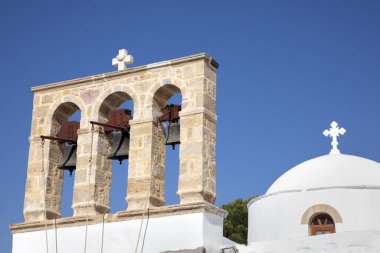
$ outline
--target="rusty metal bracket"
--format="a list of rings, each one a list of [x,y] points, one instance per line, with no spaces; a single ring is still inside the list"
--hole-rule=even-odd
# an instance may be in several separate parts
[[[75,144],[77,143],[77,139],[78,137],[77,132],[80,127],[80,123],[77,121],[65,121],[67,122],[63,122],[59,131],[56,136],[49,136],[41,135],[42,140],[48,139],[51,140],[57,141],[60,143],[64,143]]]
[[[116,130],[119,130],[123,131],[127,130],[123,127],[118,126],[110,124],[97,122],[95,121],[91,121],[89,122],[93,125],[97,125],[105,127],[112,128]]]
[[[77,144],[77,141],[72,139],[67,139],[59,138],[51,136],[47,136],[41,135],[40,137],[44,140],[46,139],[58,141],[60,143],[64,143],[66,142],[72,144]]]
[[[115,130],[126,131],[130,128],[129,121],[133,119],[131,114],[131,110],[127,109],[118,109],[111,111],[107,121],[108,122],[104,123],[93,121],[89,122],[93,125],[97,125],[102,126],[104,127],[104,131],[105,133],[109,133]]]
[[[177,123],[180,117],[179,116],[179,111],[181,111],[181,105],[171,104],[170,105],[166,105],[165,107],[161,109],[162,114],[163,112],[162,116],[159,117],[159,122],[164,122],[168,121],[173,123],[175,122]]]

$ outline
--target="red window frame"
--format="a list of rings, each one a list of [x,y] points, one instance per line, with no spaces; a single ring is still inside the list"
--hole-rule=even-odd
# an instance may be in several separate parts
[[[310,235],[312,236],[324,234],[329,234],[334,233],[336,232],[335,228],[335,224],[332,218],[328,214],[322,213],[324,214],[319,214],[317,215],[311,220],[310,225]]]

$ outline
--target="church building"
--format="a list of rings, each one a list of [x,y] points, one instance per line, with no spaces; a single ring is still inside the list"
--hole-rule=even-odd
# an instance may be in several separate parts
[[[323,132],[327,136],[332,137],[332,148],[329,154],[306,161],[292,168],[275,181],[264,195],[254,199],[248,204],[249,214],[249,224],[248,247],[242,247],[241,252],[356,252],[380,252],[380,163],[357,156],[342,154],[337,147],[338,146],[337,137],[345,133],[345,128],[339,128],[337,122],[332,122],[330,129]]]
[[[322,134],[332,138],[332,148],[329,154],[306,161],[291,169],[274,182],[265,195],[252,199],[248,205],[249,220],[247,245],[241,245],[223,237],[223,221],[228,213],[214,205],[216,197],[216,75],[219,64],[211,57],[204,53],[131,68],[127,67],[134,59],[123,48],[111,62],[118,71],[33,87],[34,99],[24,203],[24,222],[10,225],[13,236],[13,253],[114,253],[118,252],[173,253],[244,253],[375,252],[380,253],[380,164],[364,158],[343,154],[339,151],[337,138],[346,132],[335,122]],[[128,160],[128,185],[125,199],[128,209],[114,213],[110,213],[110,194],[113,160],[122,162]],[[179,149],[179,174],[177,195],[181,198],[178,205],[165,205],[166,145]],[[72,201],[73,217],[61,217],[62,187],[65,169],[75,177]],[[169,99],[178,93],[182,95],[182,103],[170,104]],[[80,110],[80,121],[69,121],[70,116]],[[126,101],[133,103],[133,108],[122,108]]]

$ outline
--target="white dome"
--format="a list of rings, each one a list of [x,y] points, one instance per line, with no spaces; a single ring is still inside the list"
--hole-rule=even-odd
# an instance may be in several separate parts
[[[355,231],[380,231],[380,163],[356,156],[337,154],[331,154],[312,159],[296,166],[281,176],[269,189],[266,194],[252,200],[249,206],[249,224],[248,239],[249,243],[274,240],[286,240],[294,238],[309,236],[309,225],[310,217],[319,212],[325,212],[334,218],[336,233]]]
[[[380,163],[371,160],[356,156],[340,154],[333,154],[319,157],[306,161],[296,166],[288,171],[276,180],[269,189],[266,194],[276,193],[276,192],[322,188],[341,187],[380,187]]]

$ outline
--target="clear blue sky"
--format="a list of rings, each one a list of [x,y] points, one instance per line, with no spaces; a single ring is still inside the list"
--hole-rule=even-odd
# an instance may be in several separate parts
[[[133,67],[206,51],[221,64],[218,72],[217,95],[218,128],[217,134],[217,206],[239,197],[246,198],[255,194],[263,194],[277,177],[300,162],[329,152],[331,142],[321,133],[334,119],[347,129],[346,135],[340,139],[340,147],[343,153],[353,154],[380,161],[380,1],[329,0],[309,1],[300,0],[256,1],[124,1],[0,1],[0,82],[2,90],[0,97],[2,173],[0,187],[0,215],[0,252],[11,252],[11,237],[8,224],[24,221],[22,212],[28,153],[32,106],[31,86],[113,71],[111,60],[120,48],[127,48],[135,58]],[[111,198],[111,208],[115,211],[125,208],[126,167],[117,167]],[[167,199],[169,204],[178,203],[175,195],[178,171],[174,153],[168,170]],[[65,178],[64,215],[70,215],[71,196],[70,188],[73,178]]]

